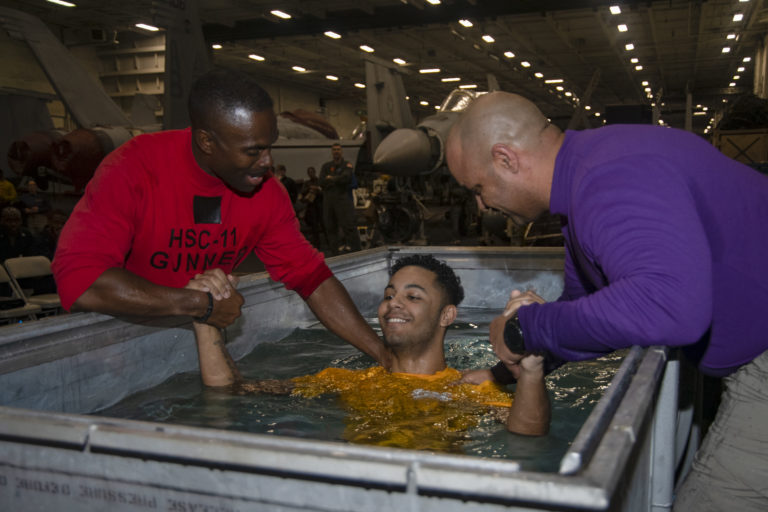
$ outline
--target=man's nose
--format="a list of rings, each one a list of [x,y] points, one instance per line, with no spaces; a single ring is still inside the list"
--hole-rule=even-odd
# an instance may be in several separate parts
[[[266,149],[262,150],[259,156],[257,163],[259,167],[273,167],[273,159],[271,153],[271,147]]]

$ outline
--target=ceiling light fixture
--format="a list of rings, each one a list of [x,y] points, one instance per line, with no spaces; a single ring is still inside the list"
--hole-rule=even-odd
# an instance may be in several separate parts
[[[555,88],[559,91],[563,91],[564,89],[564,87],[562,86],[558,86]]]
[[[406,61],[400,58],[394,58],[393,61],[399,65],[405,65],[406,63]]]
[[[639,60],[638,58],[631,58],[631,63],[636,64],[640,61]]]
[[[647,81],[642,81],[641,84],[643,86],[648,86],[649,84],[649,82]]]
[[[742,62],[747,63],[751,61],[751,57],[744,57],[742,61]]]
[[[283,19],[291,19],[291,15],[280,10],[273,10],[269,12],[276,17]]]
[[[339,34],[335,32],[329,30],[329,31],[324,32],[324,35],[330,38],[335,39],[340,39],[342,36]]]
[[[248,57],[253,60],[260,61],[260,62],[265,60],[266,59],[262,56],[255,54],[249,54]]]
[[[643,66],[641,65],[636,65],[635,68],[636,71],[640,71],[643,70]]]
[[[587,105],[583,108],[586,110],[591,110],[591,106],[589,105]]]
[[[722,48],[721,52],[724,53],[730,53],[731,49],[730,47],[726,46]]]
[[[427,101],[423,100],[418,103],[423,106],[427,106],[430,104]]]
[[[300,72],[306,72],[306,68],[299,66],[294,66],[291,68],[295,71]]]
[[[625,45],[625,50],[627,51],[631,51],[635,49],[635,47],[633,43],[629,43]]]
[[[740,79],[740,75],[734,75],[733,78],[733,80],[737,80]]]
[[[368,53],[373,53],[375,50],[371,47],[367,45],[363,45],[359,46],[359,49]]]
[[[357,82],[353,84],[356,88],[365,89],[366,87],[366,85],[362,83]]]
[[[731,33],[727,35],[727,39],[730,40],[732,40],[736,38],[736,34]]]
[[[541,79],[542,77],[543,79],[543,74],[541,72],[538,72],[534,73],[534,76]]]
[[[428,3],[432,5],[438,5],[442,2],[439,0],[427,0]]]
[[[729,82],[729,87],[735,87],[736,85],[736,83],[735,82],[731,82],[730,84]]]
[[[441,70],[438,68],[423,68],[425,69],[420,69],[419,72],[420,74],[439,73]]]
[[[47,0],[48,2],[62,6],[67,7],[76,7],[76,4],[68,2],[61,0]]]
[[[135,26],[144,30],[150,31],[154,32],[159,31],[159,28],[154,26],[142,23],[136,23]]]
[[[495,42],[495,40],[491,35],[487,34],[486,34],[482,36],[483,41],[484,41],[487,43],[491,43]]]
[[[565,80],[557,78],[559,79],[549,79],[545,80],[545,83],[550,84],[556,84],[563,83],[563,81]]]
[[[628,28],[626,24],[621,24],[617,25],[618,32],[627,32],[628,30]]]
[[[458,77],[448,77],[440,79],[443,82],[455,82],[460,81],[460,78]]]
[[[743,20],[743,14],[741,13],[735,13],[733,17],[733,22],[739,22]]]
[[[470,20],[466,19],[460,19],[458,23],[467,28],[474,26],[473,25],[473,24]]]
[[[616,5],[610,6],[610,9],[611,14],[616,15],[621,14],[621,10],[620,6]]]
[[[530,67],[532,65],[527,61],[522,61],[520,65],[526,68]]]
[[[459,88],[462,89],[473,89],[477,88],[477,85],[475,84],[467,84],[463,85],[460,85]]]
[[[745,67],[741,66],[737,68],[737,72],[743,72],[745,71]]]
[[[503,53],[506,58],[510,58],[510,59],[515,57],[515,54],[511,51],[507,51]]]
[[[332,81],[338,81],[339,79],[340,78],[334,75],[326,75],[325,79]]]
[[[569,91],[568,91],[564,93],[566,97],[571,97],[572,95],[573,94]]]
[[[217,50],[222,49],[222,45],[220,44],[212,44],[212,49]]]

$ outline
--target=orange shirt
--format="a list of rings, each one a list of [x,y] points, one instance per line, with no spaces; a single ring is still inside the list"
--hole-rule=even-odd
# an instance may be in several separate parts
[[[329,393],[338,393],[343,407],[349,411],[344,438],[354,443],[449,452],[461,452],[461,444],[469,438],[468,431],[478,425],[481,418],[497,407],[510,407],[513,397],[493,382],[486,382],[480,385],[454,384],[461,379],[461,371],[449,368],[432,375],[420,375],[388,372],[379,366],[361,370],[328,368],[316,374],[292,379],[295,386],[292,394],[310,398]]]

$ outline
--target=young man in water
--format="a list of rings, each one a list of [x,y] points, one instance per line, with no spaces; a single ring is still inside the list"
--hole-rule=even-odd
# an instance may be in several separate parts
[[[461,383],[462,373],[446,366],[443,344],[447,328],[454,322],[464,293],[458,278],[449,266],[429,255],[415,255],[397,260],[391,270],[391,276],[378,309],[378,318],[386,344],[393,354],[391,373],[379,366],[363,370],[328,368],[316,374],[283,381],[275,380],[244,382],[225,347],[219,331],[208,325],[195,323],[202,378],[205,385],[215,387],[231,386],[236,392],[280,392],[310,397],[337,392],[349,413],[345,437],[350,441],[423,449],[446,449],[454,441],[463,437],[467,429],[478,423],[479,417],[495,407],[502,407],[501,415],[509,432],[527,435],[545,435],[549,430],[550,404],[544,381],[543,357],[531,354],[508,368],[517,379],[516,393],[510,406],[510,395],[489,381],[477,385]],[[189,286],[202,285],[208,278],[203,276]]]

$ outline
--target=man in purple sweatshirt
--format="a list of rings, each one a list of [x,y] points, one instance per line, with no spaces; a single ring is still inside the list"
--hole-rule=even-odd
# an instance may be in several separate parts
[[[513,291],[505,311],[491,326],[491,341],[502,362],[511,368],[526,351],[545,351],[562,360],[583,360],[634,345],[681,347],[705,374],[724,377],[726,386],[719,412],[678,495],[674,510],[768,510],[768,178],[725,156],[701,138],[683,131],[653,126],[610,126],[592,130],[563,132],[553,126],[533,103],[517,95],[497,92],[476,99],[452,129],[447,146],[447,162],[457,181],[475,192],[480,207],[498,210],[523,225],[547,211],[562,216],[566,250],[564,294],[555,302],[546,303],[534,293]],[[515,352],[509,349],[503,338],[512,339],[517,332],[524,346]]]

